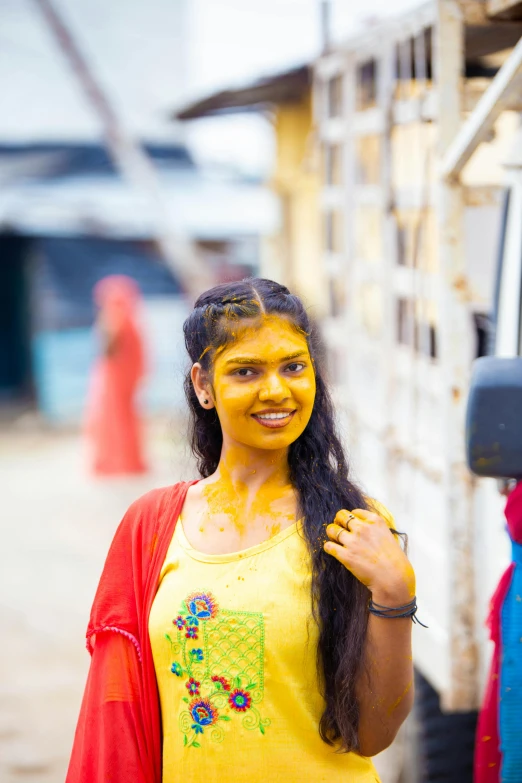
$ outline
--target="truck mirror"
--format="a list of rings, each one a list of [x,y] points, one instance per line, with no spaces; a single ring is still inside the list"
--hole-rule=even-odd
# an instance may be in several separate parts
[[[466,452],[468,467],[476,475],[484,477],[522,479],[522,357],[507,358],[487,356],[474,360],[466,416]]]

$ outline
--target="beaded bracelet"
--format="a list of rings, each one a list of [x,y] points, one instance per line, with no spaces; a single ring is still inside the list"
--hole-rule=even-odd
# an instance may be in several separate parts
[[[371,598],[369,604],[369,612],[374,615],[386,619],[394,619],[398,618],[411,617],[413,623],[418,624],[425,628],[428,628],[416,616],[417,609],[416,596],[412,601],[402,606],[396,607],[388,607],[375,603]]]

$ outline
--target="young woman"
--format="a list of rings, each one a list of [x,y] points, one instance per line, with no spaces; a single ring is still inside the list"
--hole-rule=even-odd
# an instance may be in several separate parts
[[[185,385],[192,418],[191,441],[202,479],[149,493],[130,507],[115,536],[94,602],[87,637],[92,660],[67,779],[69,783],[103,781],[161,783],[215,781],[378,781],[371,758],[390,744],[412,705],[411,626],[415,611],[415,577],[384,508],[366,498],[348,476],[348,466],[336,431],[315,335],[301,301],[282,286],[269,280],[255,279],[216,287],[200,296],[183,329],[192,366]]]
[[[93,472],[100,475],[142,473],[146,468],[143,453],[140,417],[136,407],[136,395],[144,373],[143,343],[138,322],[137,313],[141,297],[137,286],[132,279],[123,275],[111,275],[99,281],[94,290],[94,299],[99,308],[98,326],[102,342],[103,351],[94,368],[87,407],[86,430],[90,451],[90,461]]]

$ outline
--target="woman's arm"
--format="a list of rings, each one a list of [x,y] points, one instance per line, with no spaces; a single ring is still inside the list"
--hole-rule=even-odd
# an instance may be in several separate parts
[[[360,712],[359,725],[359,745],[360,753],[365,756],[373,756],[385,749],[391,744],[399,729],[412,707],[414,694],[412,653],[411,644],[412,622],[410,617],[389,619],[377,617],[370,614],[367,635],[365,659],[365,670],[361,674],[357,688]],[[411,601],[412,597],[406,590],[401,594],[372,591],[373,602],[390,607],[401,606]]]
[[[129,783],[150,783],[155,779],[150,770],[151,765],[148,752],[140,691],[141,666],[136,649],[127,637],[115,631],[107,631],[96,634],[90,667],[75,734],[67,776],[66,783]]]
[[[366,757],[375,755],[390,745],[413,704],[413,670],[411,644],[412,618],[384,618],[369,614],[364,663],[357,686],[360,715],[359,724],[359,752]],[[401,607],[411,602],[415,595],[415,577],[413,569],[396,538],[381,515],[365,510],[357,509],[351,512],[342,509],[336,516],[334,524],[327,527],[327,534],[331,540],[325,543],[325,551],[333,555],[369,589],[374,603],[390,608]]]
[[[115,355],[117,351],[118,335],[119,331],[117,323],[113,318],[111,322],[102,311],[99,315],[97,321],[97,326],[99,333],[102,352],[105,357],[109,358]]]

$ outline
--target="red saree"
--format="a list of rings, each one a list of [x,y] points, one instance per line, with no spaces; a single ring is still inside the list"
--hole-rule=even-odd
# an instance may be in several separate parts
[[[192,482],[183,483],[150,492],[130,506],[117,530],[108,554],[92,608],[87,633],[87,646],[92,655],[91,664],[76,730],[66,783],[161,783],[161,713],[148,630],[148,617],[157,589],[158,579],[188,488]]]
[[[99,324],[106,344],[104,355],[98,359],[93,369],[88,397],[85,428],[89,447],[92,470],[99,475],[142,473],[147,469],[143,455],[142,424],[135,398],[144,376],[144,352],[138,317],[140,297],[139,289],[131,279],[121,275],[113,275],[98,281],[94,291],[95,299],[100,308]]]

